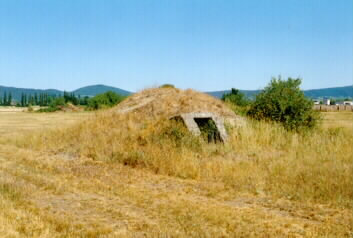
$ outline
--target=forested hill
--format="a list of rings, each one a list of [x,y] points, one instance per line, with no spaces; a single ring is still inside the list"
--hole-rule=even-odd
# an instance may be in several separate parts
[[[327,97],[344,98],[349,97],[353,97],[353,86],[346,86],[344,87],[327,88],[321,89],[317,89],[307,90],[305,91],[305,95],[312,98]]]
[[[318,89],[304,90],[304,94],[308,97],[313,98],[321,98],[325,97],[336,98],[352,98],[353,96],[353,86],[351,85],[352,86],[338,87],[328,88]],[[252,98],[262,90],[239,90],[243,93],[248,97]],[[216,97],[221,98],[224,93],[229,93],[230,91],[231,90],[228,90],[224,91],[220,91],[206,92],[209,94]]]
[[[22,94],[31,95],[35,95],[46,94],[54,96],[55,95],[63,95],[64,91],[62,91],[54,89],[36,89],[22,88],[10,87],[0,86],[0,97],[3,97],[4,93],[12,95],[12,99],[16,101],[20,101],[21,100],[21,96]],[[91,86],[83,87],[68,93],[75,93],[75,95],[88,96],[95,96],[95,95],[109,91],[112,91],[120,94],[126,96],[132,93],[130,92],[122,89],[109,86],[101,85],[93,85]]]
[[[113,87],[104,85],[91,85],[93,86],[88,86],[77,89],[74,91],[72,92],[76,94],[74,95],[90,96],[94,96],[98,94],[104,93],[108,91],[112,91],[121,95],[126,96],[130,95],[131,93],[131,92],[118,88]]]

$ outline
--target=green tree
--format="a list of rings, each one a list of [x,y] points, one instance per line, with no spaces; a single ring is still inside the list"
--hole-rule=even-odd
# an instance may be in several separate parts
[[[88,105],[88,102],[89,98],[90,97],[86,96],[82,99],[82,101],[81,105]]]
[[[39,104],[38,102],[39,106],[43,106],[43,93],[40,93],[39,96],[39,102],[38,100]]]
[[[222,99],[223,101],[233,103],[234,105],[241,106],[245,106],[249,104],[249,102],[245,95],[238,90],[239,89],[232,88],[230,93],[227,93],[223,94]]]
[[[7,104],[7,94],[5,90],[3,98],[3,102],[2,105],[6,106]]]
[[[35,93],[34,98],[34,105],[38,105],[39,104],[38,100],[38,96],[37,93]]]
[[[259,120],[269,120],[281,123],[287,130],[297,130],[314,127],[317,123],[319,118],[319,114],[313,111],[313,102],[304,96],[304,94],[300,89],[301,79],[296,79],[288,78],[288,80],[282,80],[280,76],[279,79],[273,78],[267,87],[262,92],[257,95],[248,112],[249,116]]]
[[[20,103],[21,107],[24,107],[24,93],[21,93],[21,105]]]
[[[99,94],[92,98],[88,99],[88,108],[96,110],[99,109],[104,108],[111,107],[117,104],[122,101],[125,97],[118,94],[114,92],[110,91],[107,92],[102,94]]]
[[[54,112],[60,110],[60,108],[65,106],[66,105],[65,98],[63,97],[59,97],[54,99],[53,99],[50,103],[48,107],[49,108],[43,108],[38,111],[40,112]]]
[[[49,98],[48,94],[46,92],[43,96],[43,106],[48,106],[49,102],[49,101],[51,97]]]
[[[12,93],[10,92],[8,96],[7,106],[8,105],[9,107],[12,103]]]
[[[79,100],[75,95],[73,92],[71,95],[70,101],[75,105],[78,105],[79,104]]]
[[[57,98],[51,102],[49,106],[52,107],[65,106],[66,104],[65,99],[62,97],[58,97],[60,98]]]
[[[34,96],[33,95],[29,95],[29,100],[28,105],[29,103],[32,107],[35,103],[34,100]]]
[[[24,94],[24,106],[27,106],[28,105],[28,101],[27,94]]]

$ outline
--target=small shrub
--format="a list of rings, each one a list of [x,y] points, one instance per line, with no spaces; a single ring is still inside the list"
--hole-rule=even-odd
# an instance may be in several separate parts
[[[257,95],[255,100],[251,105],[247,115],[258,120],[268,120],[281,123],[287,130],[295,130],[297,131],[302,129],[315,127],[319,118],[319,114],[313,111],[313,102],[304,96],[304,94],[300,89],[301,79],[296,79],[288,78],[288,80],[283,80],[279,77],[279,79],[273,78],[270,83],[261,93]]]
[[[161,88],[174,88],[176,87],[172,84],[163,84],[163,85],[159,87]]]
[[[171,120],[160,124],[158,128],[153,132],[151,136],[152,138],[151,142],[161,144],[161,145],[166,144],[171,144],[177,148],[187,148],[198,152],[201,148],[201,140],[193,135],[186,127],[182,121],[178,120]]]
[[[33,105],[28,105],[28,112],[33,112],[34,110],[32,106]]]

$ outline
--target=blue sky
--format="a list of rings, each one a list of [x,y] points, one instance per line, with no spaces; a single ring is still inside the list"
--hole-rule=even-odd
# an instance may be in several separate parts
[[[0,85],[21,87],[44,88],[53,88],[69,90],[92,84],[105,84],[133,91],[170,82],[181,88],[192,88],[203,91],[228,89],[232,87],[243,89],[260,89],[268,83],[272,76],[293,77],[303,77],[302,89],[353,85],[353,0],[245,0],[241,1],[212,0],[114,0],[0,0]]]

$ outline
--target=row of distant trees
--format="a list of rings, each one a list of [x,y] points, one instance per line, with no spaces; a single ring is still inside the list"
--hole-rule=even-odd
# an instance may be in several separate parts
[[[2,97],[0,95],[0,105],[3,106],[10,106],[12,102],[12,95],[11,93],[7,94],[5,91]]]
[[[117,104],[122,101],[125,97],[118,94],[114,92],[108,91],[109,92],[102,93],[90,98],[88,97],[80,98],[82,97],[78,96],[77,97],[73,94],[64,93],[63,97],[56,98],[51,102],[49,104],[47,108],[43,108],[38,111],[43,112],[52,112],[60,110],[64,107],[68,106],[68,102],[74,105],[80,105],[85,106],[86,111],[87,110],[96,110],[104,108],[108,108],[113,106]]]
[[[47,106],[52,101],[52,97],[54,96],[51,96],[45,93],[46,94],[41,94],[37,95],[37,94],[32,95],[28,95],[23,93],[22,95],[21,93],[21,98],[20,102],[18,106],[25,107],[29,105],[34,105]]]
[[[21,99],[16,104],[16,106],[21,107],[41,106],[42,107],[46,107],[39,110],[45,112],[53,112],[59,110],[64,107],[70,104],[77,106],[84,106],[88,110],[94,110],[111,107],[117,104],[122,101],[125,97],[114,92],[110,91],[91,97],[86,96],[82,97],[79,95],[77,96],[73,93],[64,92],[63,95],[52,95],[45,93],[26,94],[24,93],[21,94]],[[12,94],[10,93],[4,92],[2,98],[0,95],[0,106],[8,106],[13,105]]]
[[[22,93],[20,101],[16,102],[16,106],[21,107],[36,106],[34,105],[43,106],[49,106],[50,104],[56,100],[61,99],[66,103],[70,102],[71,103],[75,105],[87,105],[89,97],[88,96],[82,97],[79,95],[76,96],[74,93],[63,92],[65,93],[62,95],[51,95],[47,93],[31,94]],[[11,92],[7,93],[6,90],[2,95],[2,97],[0,93],[0,106],[8,106],[13,105],[14,101]]]

